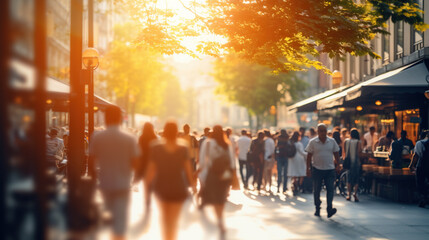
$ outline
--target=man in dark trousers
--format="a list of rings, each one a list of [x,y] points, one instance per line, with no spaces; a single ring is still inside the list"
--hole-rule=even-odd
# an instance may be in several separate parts
[[[320,204],[321,206],[320,194],[322,186],[322,182],[324,182],[327,190],[327,212],[328,218],[332,217],[337,211],[332,205],[334,194],[334,182],[336,178],[336,171],[339,171],[339,146],[333,138],[327,137],[327,128],[325,124],[319,124],[317,127],[317,132],[318,136],[310,140],[309,144],[305,150],[308,152],[307,159],[307,176],[312,175],[314,188],[314,202],[316,210],[314,216],[320,216]]]
[[[416,183],[420,197],[419,205],[417,206],[424,208],[427,203],[428,188],[425,181],[429,181],[429,131],[427,130],[422,132],[421,137],[423,139],[417,142],[415,148],[414,147],[415,152],[409,167],[410,169],[414,169],[414,166],[416,166]]]

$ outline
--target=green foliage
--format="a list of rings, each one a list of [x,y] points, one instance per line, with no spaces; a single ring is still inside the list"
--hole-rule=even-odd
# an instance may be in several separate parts
[[[229,100],[248,109],[253,114],[260,116],[269,110],[270,106],[275,105],[280,102],[285,101],[284,97],[287,92],[294,100],[301,98],[307,84],[300,79],[298,79],[294,73],[287,73],[274,74],[269,68],[242,60],[238,55],[231,54],[227,57],[222,59],[218,59],[215,66],[214,78],[220,84],[217,90],[218,92],[227,96]]]
[[[421,15],[422,11],[418,7],[413,0],[378,0],[358,1],[363,3],[356,3],[352,0],[285,0],[281,1],[263,0],[238,1],[234,0],[208,0],[208,6],[211,11],[210,17],[206,19],[206,23],[212,32],[224,36],[228,39],[228,43],[221,46],[225,49],[237,52],[250,61],[269,66],[273,69],[284,72],[302,70],[311,66],[329,72],[319,61],[313,59],[321,53],[328,53],[330,57],[343,56],[347,53],[354,55],[369,55],[375,58],[380,58],[370,47],[369,42],[378,33],[386,33],[383,29],[386,21],[391,18],[393,22],[402,21],[412,24],[417,30],[422,30],[427,27],[423,22]]]

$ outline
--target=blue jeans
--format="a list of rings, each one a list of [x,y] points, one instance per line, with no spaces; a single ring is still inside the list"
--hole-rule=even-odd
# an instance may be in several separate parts
[[[278,157],[277,162],[277,171],[278,173],[277,186],[279,190],[280,188],[281,183],[283,183],[283,192],[285,192],[287,188],[287,183],[288,179],[287,175],[288,163],[288,159],[284,157]]]
[[[320,170],[313,167],[312,172],[313,183],[314,189],[314,203],[316,208],[320,209],[321,202],[320,198],[320,194],[322,186],[322,182],[324,182],[326,187],[327,193],[326,197],[327,199],[327,208],[328,210],[332,209],[332,205],[334,194],[334,183],[336,176],[335,169],[329,170]]]

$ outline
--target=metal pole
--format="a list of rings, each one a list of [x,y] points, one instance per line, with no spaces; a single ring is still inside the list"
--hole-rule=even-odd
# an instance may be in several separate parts
[[[85,157],[84,133],[85,125],[85,97],[84,84],[82,80],[82,35],[83,0],[71,0],[70,55],[70,127],[69,146],[68,177],[68,223],[71,230],[77,229],[79,225],[79,184],[81,176],[81,172]]]
[[[88,129],[89,137],[91,137],[94,130],[94,87],[93,74],[94,70],[90,69],[89,75],[88,90]],[[92,0],[88,0],[88,47],[90,48],[94,47],[94,37],[93,39],[94,31],[93,27],[94,19],[93,21],[94,11],[94,1]]]
[[[89,72],[88,92],[88,129],[89,137],[90,139],[94,130],[94,83],[93,78],[94,74],[94,70],[90,69]]]
[[[46,162],[46,130],[45,132],[46,124],[46,71],[47,66],[46,51],[46,40],[47,36],[46,27],[46,0],[35,0],[35,33],[34,37],[35,55],[36,79],[35,97],[35,138],[34,140],[37,146],[36,149],[36,189],[37,193],[35,239],[39,239],[42,240],[47,238],[47,204],[46,200],[47,196],[46,185],[47,187]]]
[[[0,1],[0,31],[3,35],[3,36],[0,42],[0,160],[0,227],[0,236],[7,236],[8,230],[6,227],[6,183],[8,170],[7,169],[9,158],[8,154],[9,142],[7,136],[8,125],[9,127],[8,121],[7,106],[9,101],[8,98],[8,76],[9,70],[8,63],[10,56],[10,35],[11,37],[9,26],[9,1]]]

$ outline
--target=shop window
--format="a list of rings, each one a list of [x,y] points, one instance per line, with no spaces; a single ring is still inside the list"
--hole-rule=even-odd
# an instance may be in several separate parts
[[[420,115],[419,109],[409,109],[407,110],[394,112],[397,118],[396,130],[398,139],[400,136],[400,131],[404,130],[407,131],[407,138],[408,138],[413,141],[414,145],[418,139],[419,128],[421,120]]]

